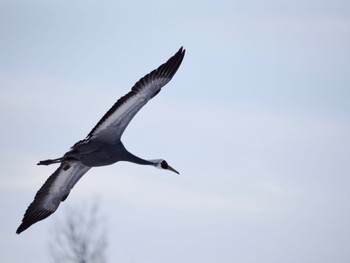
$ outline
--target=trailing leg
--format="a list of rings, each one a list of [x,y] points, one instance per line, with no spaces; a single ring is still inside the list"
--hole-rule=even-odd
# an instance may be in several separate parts
[[[49,159],[41,161],[36,165],[48,165],[56,163],[60,163],[66,158],[61,157],[60,158],[54,159]]]

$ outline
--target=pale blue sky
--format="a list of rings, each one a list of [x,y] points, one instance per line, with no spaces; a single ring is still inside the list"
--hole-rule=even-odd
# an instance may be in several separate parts
[[[108,262],[141,263],[234,262],[241,263],[350,262],[349,198],[350,98],[350,5],[348,1],[291,1],[62,1],[16,1],[0,1],[0,116],[2,123],[0,206],[2,213],[0,262],[50,262],[47,245],[52,227],[69,205],[73,206],[99,198],[102,212],[107,219],[109,232]],[[15,234],[24,212],[39,188],[56,167],[36,167],[38,160],[60,156],[78,140],[82,139],[116,100],[127,92],[138,79],[164,62],[183,45],[187,50],[184,62],[171,83],[135,117],[123,137],[124,144],[133,153],[147,159],[164,158],[182,174],[177,176],[159,170],[127,163],[119,163],[108,167],[92,169],[75,187],[69,197],[51,217],[34,225],[19,236]]]

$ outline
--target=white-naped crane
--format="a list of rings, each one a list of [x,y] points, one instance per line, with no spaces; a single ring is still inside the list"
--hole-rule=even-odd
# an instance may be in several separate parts
[[[78,181],[89,169],[93,167],[109,165],[121,161],[126,161],[144,165],[150,165],[161,169],[165,169],[180,174],[163,159],[147,160],[135,156],[126,149],[121,141],[121,137],[126,127],[135,115],[146,103],[160,92],[161,88],[170,81],[177,71],[181,64],[185,54],[185,50],[181,47],[176,54],[163,64],[136,82],[129,93],[119,99],[107,112],[91,131],[86,138],[73,145],[69,151],[59,158],[40,161],[37,165],[48,165],[56,163],[60,163],[59,167],[46,181],[36,194],[33,202],[30,204],[25,213],[22,222],[16,232],[18,234],[25,230],[35,223],[46,218],[56,211],[60,203],[65,200],[74,186]]]

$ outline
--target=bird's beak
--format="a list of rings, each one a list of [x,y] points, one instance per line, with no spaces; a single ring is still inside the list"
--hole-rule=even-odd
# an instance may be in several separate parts
[[[167,169],[178,174],[180,174],[180,173],[170,166],[168,165]]]

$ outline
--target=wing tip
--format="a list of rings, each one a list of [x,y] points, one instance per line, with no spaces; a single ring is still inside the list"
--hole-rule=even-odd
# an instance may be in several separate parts
[[[180,65],[185,55],[186,51],[182,45],[179,50],[177,52],[173,57],[177,57],[181,58],[180,63]]]
[[[186,50],[186,48],[185,50],[183,46],[182,45],[178,51],[180,53],[181,53],[185,54]]]
[[[36,209],[29,206],[23,218],[22,222],[18,228],[17,227],[16,233],[19,234],[27,229],[34,224],[46,218],[51,215],[54,211],[47,210],[45,209],[41,209],[36,211],[32,211],[32,209]]]
[[[182,45],[179,50],[163,64],[156,69],[155,72],[159,72],[160,74],[168,77],[170,81],[177,71],[182,63],[185,53],[186,50],[185,50]]]
[[[25,224],[23,221],[18,228],[17,227],[16,234],[19,234],[28,228],[29,228],[30,225],[29,224]]]

